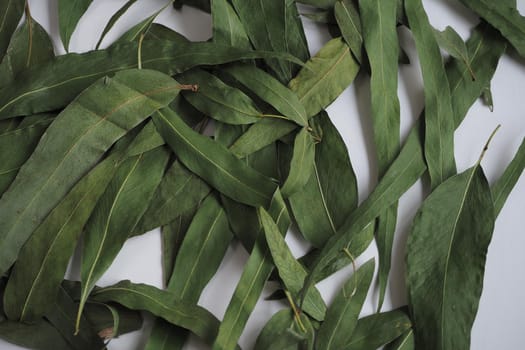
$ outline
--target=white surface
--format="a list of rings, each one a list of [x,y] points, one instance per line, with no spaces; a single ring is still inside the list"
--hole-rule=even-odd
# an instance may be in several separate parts
[[[521,221],[525,206],[525,176],[522,177],[498,218],[487,261],[483,295],[472,334],[472,349],[522,349],[524,342],[523,327],[525,276],[521,269],[525,264],[525,234]],[[504,55],[492,83],[495,108],[493,113],[480,103],[476,103],[456,133],[456,158],[458,171],[462,171],[474,164],[488,136],[498,124],[503,124],[482,163],[491,184],[499,177],[517,149],[525,133],[525,61],[514,56]],[[360,200],[365,199],[375,184],[376,172],[372,139],[369,102],[369,84],[366,78],[361,77],[327,110],[348,145],[353,164],[358,177]],[[161,287],[160,242],[158,231],[153,231],[143,236],[130,239],[99,284],[108,285],[124,278]],[[404,279],[404,245],[409,227],[424,195],[422,186],[419,182],[401,198],[392,272],[384,310],[406,304]],[[234,244],[229,250],[219,272],[204,291],[200,303],[220,319],[223,315],[248,255],[238,244]],[[422,83],[413,41],[406,31],[401,31],[402,44],[412,60],[412,65],[400,67],[401,133],[403,139],[423,107]],[[81,21],[71,40],[73,51],[82,52],[93,49],[107,20],[126,1],[122,0],[96,0]],[[428,0],[424,2],[433,25],[439,29],[451,24],[464,38],[468,37],[470,27],[476,23],[476,18],[454,0]],[[211,16],[189,8],[177,13],[170,8],[160,15],[157,21],[178,30],[192,40],[207,40],[211,35]],[[260,300],[240,340],[240,345],[247,350],[251,348],[259,331],[272,314],[285,304]],[[116,26],[105,41],[106,45],[130,27],[164,5],[166,0],[140,0]],[[29,0],[33,16],[54,36],[56,52],[64,53],[59,41],[56,16],[56,1]],[[327,302],[331,301],[337,290],[352,273],[351,268],[346,268],[318,285]],[[109,348],[113,350],[142,349],[146,338],[143,332],[136,332],[112,341]],[[311,52],[315,53],[329,38],[324,29],[307,20],[304,21]],[[306,245],[290,234],[287,239],[296,254],[304,253]],[[368,301],[363,310],[363,315],[372,313],[376,306],[377,293],[370,293]],[[358,260],[358,265],[377,254],[373,244]],[[206,349],[203,344],[193,339],[187,349]],[[0,341],[0,349],[20,349]],[[525,14],[525,1],[518,0],[519,10]]]

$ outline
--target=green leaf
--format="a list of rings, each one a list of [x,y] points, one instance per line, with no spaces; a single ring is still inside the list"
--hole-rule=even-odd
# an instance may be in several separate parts
[[[255,206],[268,204],[276,187],[273,182],[238,159],[230,152],[207,137],[200,135],[187,126],[173,110],[163,109],[153,115],[153,119],[159,131],[183,164],[206,181],[213,187],[229,197],[242,203]]]
[[[438,187],[434,191],[424,202],[415,218],[407,243],[407,283],[409,295],[409,303],[416,331],[416,343],[429,349],[469,349],[471,330],[477,310],[482,289],[484,268],[488,246],[492,237],[495,218],[491,192],[486,178],[479,164],[451,178]],[[435,302],[428,303],[429,298]]]
[[[77,241],[83,228],[100,197],[109,183],[116,168],[121,154],[113,153],[82,178],[51,212],[31,236],[23,247],[12,271],[5,292],[5,311],[10,319],[26,321],[32,321],[41,317],[53,306],[48,302],[55,299],[66,270],[70,258],[73,254]]]
[[[20,168],[27,160],[31,155],[48,126],[52,123],[54,115],[38,115],[39,120],[31,125],[19,127],[15,129],[0,133],[0,194],[4,193],[15,178]],[[17,152],[9,151],[15,148]]]
[[[248,65],[234,65],[225,69],[225,72],[233,77],[263,100],[272,106],[286,118],[302,126],[308,125],[308,119],[306,115],[306,111],[295,93],[291,91],[270,75],[254,66]]]
[[[234,47],[245,48],[251,48],[251,44],[244,28],[237,14],[228,0],[215,0],[211,2],[211,9],[213,28],[213,34],[212,38],[214,43],[226,44]]]
[[[363,350],[376,349],[389,343],[399,337],[405,332],[411,332],[411,322],[405,310],[400,309],[390,311],[381,313],[376,313],[366,317],[359,319],[350,341],[343,349],[348,350]]]
[[[63,111],[59,115],[50,126],[31,157],[23,166],[9,189],[0,200],[0,211],[4,217],[0,224],[0,273],[5,272],[17,258],[18,252],[29,236],[79,179],[98,162],[107,149],[130,130],[158,109],[168,104],[178,92],[179,84],[162,73],[146,70],[130,70],[118,73],[111,79],[102,79],[85,91]]]
[[[116,45],[105,50],[99,50],[81,54],[71,54],[59,56],[50,62],[28,70],[19,75],[16,81],[0,90],[0,119],[10,118],[16,116],[27,115],[59,109],[71,102],[79,93],[100,78],[122,70],[137,67],[137,55],[131,55],[130,52],[137,52],[138,47],[136,42]],[[168,40],[147,40],[142,43],[142,62],[143,68],[153,69],[172,75],[183,72],[193,67],[201,65],[214,65],[246,59],[271,58],[290,60],[298,64],[303,64],[299,60],[287,54],[275,52],[261,52],[234,48],[229,46],[206,42],[181,43]]]
[[[137,0],[128,0],[110,19],[104,28],[99,40],[96,45],[96,49],[98,50],[99,49],[102,42],[107,34],[124,14],[126,13],[131,6],[135,4]]]
[[[305,126],[297,135],[294,142],[293,153],[290,166],[290,171],[281,189],[284,197],[289,197],[303,188],[310,177],[314,168],[315,156],[315,145],[314,140],[309,130]]]
[[[393,342],[391,344],[387,345],[386,350],[415,350],[415,348],[414,333],[412,329],[410,329]]]
[[[493,186],[492,190],[494,201],[495,216],[498,216],[512,190],[523,172],[525,168],[525,139],[524,139],[510,164],[507,167],[502,175]]]
[[[299,324],[297,317],[295,317],[291,309],[284,309],[275,313],[262,330],[257,338],[254,350],[278,349],[283,350],[292,350],[303,349],[305,344],[304,343],[312,342],[314,331],[309,319],[302,313],[300,317],[301,327]]]
[[[92,294],[93,301],[106,302],[113,301],[133,310],[142,310],[150,312],[154,315],[162,318],[174,325],[187,329],[210,344],[212,343],[217,333],[219,322],[210,312],[199,306],[176,299],[175,300],[170,292],[160,290],[154,287],[142,284],[134,284],[129,281],[122,281],[112,286],[96,290]]]
[[[297,2],[304,4],[310,5],[314,6],[318,8],[325,9],[333,8],[337,0],[297,0]]]
[[[451,26],[447,26],[444,31],[439,31],[435,29],[434,30],[435,37],[439,46],[449,53],[453,57],[457,59],[462,60],[468,68],[471,74],[473,79],[475,80],[475,74],[470,64],[470,60],[468,54],[468,50],[464,41],[455,30]]]
[[[355,4],[350,0],[340,0],[335,2],[334,11],[335,18],[345,41],[350,48],[352,53],[360,65],[363,59],[363,48],[362,50],[363,42],[362,29],[360,16]],[[376,56],[375,52],[371,51],[370,57]],[[363,20],[367,23],[367,18]],[[390,44],[395,44],[395,41]]]
[[[337,295],[327,311],[325,319],[319,329],[316,339],[316,347],[320,349],[342,349],[351,340],[354,329],[357,324],[359,315],[369,289],[373,277],[375,266],[374,260],[371,259],[356,271],[345,284]]]
[[[58,16],[59,28],[60,36],[65,48],[68,52],[70,39],[80,19],[89,7],[93,0],[58,0]]]
[[[78,315],[80,315],[90,292],[94,287],[96,282],[109,267],[143,215],[162,178],[170,154],[164,148],[159,148],[146,153],[129,158],[118,167],[113,178],[98,202],[86,226],[83,240],[80,273],[82,284],[82,290]]]
[[[525,19],[514,6],[510,6],[510,3],[501,4],[486,0],[460,0],[463,4],[475,12],[500,32],[511,44],[522,57],[525,57]]]
[[[264,117],[251,98],[238,89],[226,84],[214,75],[202,70],[191,70],[179,76],[178,80],[183,83],[199,86],[197,91],[187,91],[183,93],[184,98],[195,108],[210,117],[224,123],[238,125],[255,123]]]
[[[253,310],[274,267],[271,255],[265,240],[264,233],[259,228],[259,236],[253,248],[249,258],[243,269],[240,279],[236,287],[233,295],[227,308],[216,339],[213,345],[214,349],[231,349],[240,337],[249,317]],[[285,236],[290,224],[290,219],[283,199],[280,193],[276,191],[269,208],[269,212],[272,218],[278,226],[280,234]]]
[[[397,94],[398,84],[398,65],[399,47],[396,26],[396,2],[390,1],[372,0],[374,1],[359,1],[360,9],[363,20],[363,32],[365,48],[370,53],[369,58],[371,73],[370,87],[371,91],[371,106],[375,148],[378,161],[378,174],[381,179],[399,152],[400,144],[400,106]],[[378,219],[376,235],[376,240],[378,248],[379,264],[378,280],[379,284],[379,297],[378,310],[381,309],[385,295],[391,263],[392,248],[397,220],[397,203],[387,209]]]
[[[107,339],[115,338],[121,335],[135,331],[142,328],[143,322],[141,315],[139,312],[127,309],[117,304],[93,303],[88,303],[85,308],[85,315],[95,331],[102,337],[103,336]]]
[[[0,59],[3,58],[9,45],[11,38],[17,27],[24,12],[24,4],[27,2],[24,0],[4,0],[0,2],[0,13],[2,14],[0,17]]]
[[[0,64],[0,87],[3,87],[13,82],[17,74],[28,68],[51,60],[54,56],[54,52],[53,45],[46,31],[31,16],[26,6],[26,19],[21,27],[16,30],[9,44],[6,54]]]
[[[302,190],[292,195],[289,199],[293,214],[301,232],[306,239],[316,247],[322,247],[329,238],[334,235],[350,213],[357,207],[358,200],[357,181],[349,157],[347,148],[341,136],[326,113],[322,112],[311,121],[315,133],[320,135],[320,142],[316,144],[314,169],[307,183]]]
[[[166,225],[185,213],[196,208],[203,199],[207,196],[210,191],[209,186],[197,176],[186,169],[179,161],[175,161],[167,171],[162,180],[146,211],[134,231],[137,234],[147,232],[161,226]]]
[[[341,38],[336,38],[328,42],[314,57],[310,59],[298,74],[289,84],[290,89],[296,93],[304,106],[308,117],[314,116],[333,102],[353,81],[359,70],[359,65],[353,58],[348,47]]]
[[[293,256],[280,232],[278,227],[271,217],[261,206],[258,211],[268,246],[272,256],[274,263],[287,290],[291,293],[294,300],[297,300],[307,274],[307,272],[304,268]],[[302,305],[303,310],[315,319],[320,321],[324,319],[326,310],[326,306],[319,292],[314,288],[307,294]]]
[[[55,327],[46,320],[42,319],[33,324],[28,324],[10,321],[4,321],[0,322],[0,338],[17,345],[29,348],[35,348],[43,350],[71,350],[71,346],[62,336]]]
[[[451,92],[440,51],[422,4],[421,0],[405,0],[405,9],[416,44],[423,76],[425,97],[425,143],[424,150],[427,166],[431,180],[431,185],[433,189],[448,178],[456,173],[456,169],[454,157],[454,120],[451,102]]]

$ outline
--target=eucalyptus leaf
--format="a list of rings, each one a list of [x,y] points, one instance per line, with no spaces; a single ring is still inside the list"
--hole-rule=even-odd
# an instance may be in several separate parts
[[[314,330],[308,318],[303,314],[300,315],[300,326],[298,319],[290,309],[284,309],[274,314],[262,330],[257,338],[254,350],[274,349],[289,350],[295,350],[305,348],[305,343],[312,342],[309,338],[313,337]],[[306,347],[308,350],[311,347]]]
[[[349,0],[340,0],[335,2],[334,11],[335,18],[340,29],[343,37],[350,48],[357,61],[361,64],[363,60],[363,42],[362,27],[359,12],[353,1]],[[370,20],[370,18],[364,18],[365,24]],[[375,52],[372,56],[376,56]],[[394,44],[395,42],[390,43]]]
[[[17,345],[29,348],[34,348],[42,350],[71,350],[72,346],[66,341],[54,326],[50,324],[47,320],[42,319],[32,324],[29,324],[12,321],[4,321],[0,322],[0,338]]]
[[[213,27],[213,36],[212,38],[215,43],[227,44],[233,47],[246,48],[251,48],[251,43],[241,22],[237,14],[229,1],[225,0],[213,0],[211,3],[211,8]]]
[[[128,0],[110,19],[104,28],[102,33],[96,45],[96,49],[99,49],[102,42],[107,34],[124,14],[128,11],[129,8],[137,2],[137,0]]]
[[[465,43],[456,31],[451,27],[447,26],[444,31],[439,31],[434,29],[434,33],[438,44],[442,48],[448,52],[451,56],[456,58],[462,60],[469,69],[473,79],[475,80],[475,75],[474,71],[470,65],[470,60],[468,56],[468,51]]]
[[[70,39],[73,33],[76,28],[79,21],[86,11],[91,4],[93,0],[58,0],[58,10],[59,28],[60,36],[67,52],[69,48]]]
[[[414,333],[412,329],[410,329],[393,342],[388,345],[387,344],[386,350],[414,350],[415,348]]]
[[[0,13],[2,14],[0,18],[0,60],[4,57],[12,36],[16,29],[24,12],[24,6],[26,2],[25,0],[4,0],[0,2]]]
[[[303,128],[297,135],[295,139],[290,167],[290,171],[281,189],[281,191],[284,197],[288,197],[299,191],[304,187],[311,175],[314,169],[315,155],[315,145],[314,140],[308,128]]]

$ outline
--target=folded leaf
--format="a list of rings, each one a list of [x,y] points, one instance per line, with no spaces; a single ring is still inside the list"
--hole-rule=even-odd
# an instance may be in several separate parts
[[[271,180],[248,166],[223,147],[205,136],[198,134],[188,127],[174,111],[164,108],[153,115],[153,119],[159,131],[183,164],[206,181],[213,187],[234,200],[253,206],[262,205],[269,203],[276,186]]]
[[[161,73],[147,70],[129,70],[118,73],[112,78],[102,79],[85,91],[63,111],[59,115],[48,129],[30,158],[23,166],[9,189],[0,200],[0,211],[4,217],[0,224],[0,273],[5,272],[17,258],[18,252],[29,236],[79,179],[100,160],[101,156],[120,138],[150,115],[157,109],[167,105],[179,91],[179,84],[169,77]]]

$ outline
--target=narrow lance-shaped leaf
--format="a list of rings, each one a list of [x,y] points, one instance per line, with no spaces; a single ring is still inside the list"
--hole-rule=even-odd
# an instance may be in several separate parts
[[[411,322],[406,310],[402,309],[398,309],[387,312],[376,313],[366,317],[359,319],[356,326],[350,341],[341,349],[350,350],[366,350],[379,348],[393,341],[405,332],[411,332]]]
[[[243,269],[242,274],[227,308],[216,339],[213,346],[214,349],[231,349],[240,337],[249,317],[253,310],[274,267],[271,255],[265,240],[264,233],[259,229],[259,236],[253,248],[249,258]],[[286,234],[290,224],[290,218],[286,208],[286,205],[279,190],[274,195],[268,211],[272,218],[278,226],[279,230],[282,235]]]
[[[443,60],[437,43],[422,4],[421,0],[405,0],[405,9],[415,41],[420,61],[424,84],[425,102],[425,140],[424,153],[431,180],[432,189],[457,172],[454,159],[454,120],[451,99],[450,87],[443,64]]]
[[[296,193],[289,198],[290,205],[299,229],[305,238],[316,247],[322,247],[327,240],[336,233],[347,217],[357,206],[358,201],[357,182],[349,157],[347,148],[341,136],[326,113],[324,112],[311,119],[313,133],[319,136],[320,140],[315,146],[315,163],[310,178],[302,190]]]
[[[352,56],[348,47],[341,38],[335,38],[328,42],[314,57],[310,59],[298,74],[289,84],[290,89],[296,93],[304,106],[308,117],[314,116],[333,102],[353,81],[359,70],[359,65]]]
[[[134,310],[142,310],[150,312],[156,316],[160,317],[173,324],[189,330],[210,344],[212,343],[217,333],[219,322],[210,312],[201,307],[197,306],[192,303],[187,303],[178,299],[174,300],[172,295],[166,291],[160,290],[154,287],[142,284],[134,284],[129,281],[122,281],[117,284],[112,286],[96,290],[92,294],[93,301],[106,302],[112,301]]]
[[[525,167],[525,139],[524,139],[510,164],[507,167],[502,175],[493,186],[492,190],[494,201],[495,216],[498,216],[512,190],[518,181]]]
[[[4,57],[4,53],[5,54],[12,36],[16,29],[19,23],[24,11],[24,4],[27,2],[24,0],[5,0],[0,2],[0,60]]]
[[[370,88],[371,92],[371,104],[374,140],[378,162],[379,179],[383,176],[399,152],[400,144],[400,107],[397,95],[398,79],[398,60],[399,50],[396,26],[396,3],[392,1],[371,0],[359,2],[363,25],[364,42],[367,52],[374,53],[369,55],[371,74]],[[378,219],[376,235],[379,257],[379,270],[378,274],[379,290],[379,297],[378,310],[382,306],[386,290],[391,263],[391,254],[397,219],[397,203],[386,210]]]
[[[270,75],[257,67],[249,65],[234,65],[225,69],[226,73],[233,76],[237,80],[278,111],[285,117],[293,121],[302,126],[306,126],[308,122],[305,109],[295,93],[291,91]]]
[[[83,308],[89,294],[98,280],[109,267],[125,242],[132,232],[145,211],[162,178],[170,154],[164,148],[158,148],[144,154],[129,158],[120,165],[108,187],[98,202],[86,226],[82,248],[82,258],[80,272],[82,284],[82,291],[78,313],[78,317],[82,312]]]
[[[177,256],[172,276],[167,290],[171,292],[174,298],[183,300],[196,305],[204,288],[217,271],[233,236],[224,210],[214,196],[209,195],[198,210],[189,227]],[[148,341],[163,344],[163,348],[170,349],[181,349],[187,338],[187,333],[184,329],[171,328],[157,333]]]
[[[495,221],[493,201],[488,182],[479,163],[462,173],[451,178],[438,187],[424,202],[415,218],[407,243],[407,281],[409,297],[409,305],[415,326],[416,345],[432,349],[470,349],[470,334],[478,306],[483,284],[484,268],[488,246],[491,240]],[[429,304],[429,298],[435,301]]]
[[[213,28],[213,32],[212,41],[218,43],[223,44],[227,44],[234,47],[245,48],[251,48],[251,44],[244,28],[238,16],[229,1],[225,0],[215,0],[211,2],[211,9]]]
[[[307,273],[303,266],[294,258],[276,224],[264,208],[260,207],[258,211],[268,246],[270,250],[275,266],[276,265],[279,275],[287,289],[291,294],[294,300],[297,300]],[[301,306],[303,310],[315,319],[321,321],[325,318],[326,306],[320,294],[317,289],[312,288],[306,296]]]
[[[65,48],[68,52],[70,39],[80,19],[89,7],[93,0],[58,0],[58,14],[59,28],[60,36]]]
[[[493,2],[489,0],[460,0],[464,5],[468,7],[489,23],[501,33],[511,44],[522,57],[525,57],[525,19],[514,6],[512,6],[508,3]]]
[[[197,88],[196,91],[188,91],[182,95],[193,106],[198,110],[216,120],[229,124],[252,124],[264,117],[252,99],[238,89],[226,84],[214,75],[202,70],[191,70],[179,76],[177,80],[187,84],[196,84]]]
[[[313,346],[312,341],[315,332],[311,323],[307,316],[302,313],[298,318],[291,309],[283,309],[274,314],[261,331],[256,340],[254,350],[277,349],[284,350],[309,349]]]
[[[96,46],[97,51],[99,49],[102,42],[107,34],[113,27],[120,18],[127,12],[129,8],[137,2],[137,0],[128,0],[110,19],[104,28],[102,33],[96,45]]]
[[[335,18],[340,29],[343,37],[350,48],[352,53],[360,65],[363,59],[363,40],[361,22],[360,16],[355,4],[350,0],[340,0],[335,2],[334,9]],[[391,44],[393,45],[397,42],[393,42]],[[374,56],[377,54],[373,54],[369,56]]]
[[[269,203],[276,186],[271,180],[248,166],[226,149],[205,136],[198,134],[188,127],[174,111],[165,108],[154,114],[153,119],[159,131],[176,154],[182,163],[222,193],[242,203],[255,206],[260,205],[265,205]]]
[[[447,51],[451,56],[455,58],[463,61],[468,68],[473,79],[475,80],[475,75],[474,71],[470,65],[470,60],[468,56],[468,50],[464,41],[455,30],[451,26],[447,26],[444,31],[439,31],[434,29],[435,38],[440,47]]]
[[[122,70],[137,67],[137,55],[130,55],[130,52],[137,52],[138,46],[137,42],[119,44],[105,50],[99,50],[81,54],[71,54],[59,56],[50,62],[26,71],[21,74],[14,83],[0,90],[0,119],[11,118],[15,116],[27,115],[59,109],[71,102],[79,93],[100,78]],[[206,42],[181,43],[168,40],[147,40],[142,43],[142,67],[152,69],[172,75],[182,72],[199,65],[214,65],[246,59],[271,58],[290,60],[298,64],[303,64],[299,60],[287,54],[276,52],[263,52],[234,48],[229,46]]]
[[[315,145],[314,140],[309,130],[305,126],[297,135],[295,139],[290,167],[290,171],[281,189],[284,197],[288,197],[301,190],[305,185],[310,177],[314,168],[315,156]]]
[[[373,277],[375,266],[374,260],[371,259],[356,271],[343,286],[328,309],[326,315],[324,322],[320,326],[316,339],[316,348],[329,350],[332,349],[343,349],[346,344],[352,339],[353,332],[358,322],[358,318],[369,289]]]
[[[79,236],[99,198],[112,178],[121,153],[115,152],[99,164],[78,182],[53,210],[31,236],[22,249],[10,276],[5,293],[5,311],[10,319],[30,322],[41,317],[53,306],[48,300],[54,300],[66,271],[69,260],[73,253]]]
[[[179,84],[169,77],[161,73],[147,70],[131,70],[119,72],[112,78],[102,79],[85,91],[59,115],[48,129],[31,157],[23,166],[9,189],[0,200],[0,211],[5,219],[0,222],[0,273],[5,272],[16,259],[20,248],[34,230],[72,187],[101,157],[115,142],[156,110],[168,104],[179,91]]]

